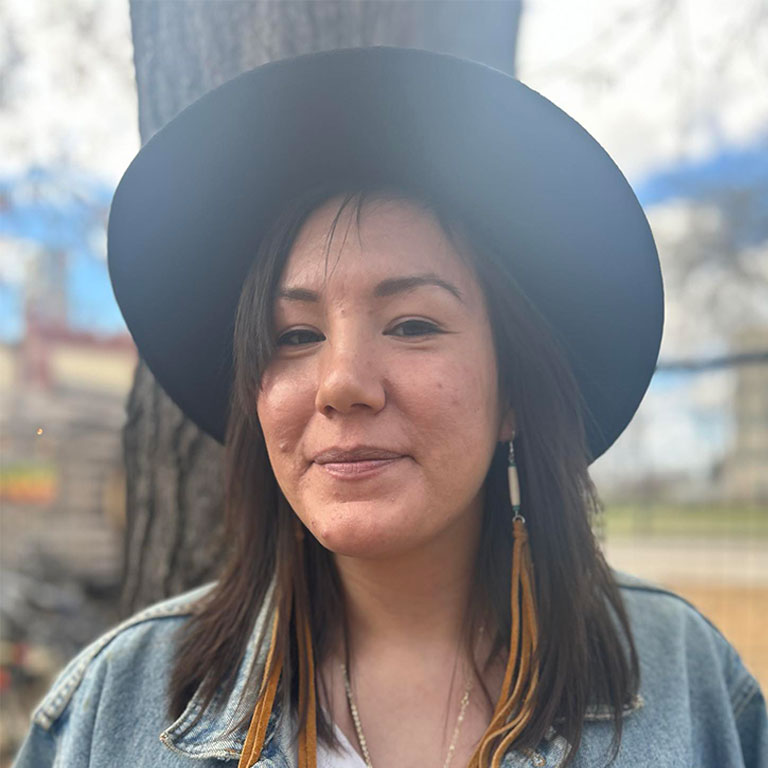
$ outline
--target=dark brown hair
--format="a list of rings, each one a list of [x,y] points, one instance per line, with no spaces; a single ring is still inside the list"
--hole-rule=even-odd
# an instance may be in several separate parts
[[[638,691],[638,661],[622,599],[594,537],[591,524],[599,505],[589,477],[584,431],[584,409],[572,372],[546,323],[517,286],[501,251],[452,210],[419,192],[372,189],[345,190],[329,236],[328,245],[344,208],[353,205],[359,222],[363,206],[372,199],[405,199],[433,214],[472,267],[486,299],[498,362],[500,395],[515,409],[517,436],[515,443],[522,498],[534,566],[539,627],[538,656],[540,675],[533,717],[515,746],[535,749],[552,725],[572,746],[569,762],[577,751],[588,704],[610,705],[614,711],[614,756],[621,738],[622,710]],[[310,622],[317,670],[328,652],[332,628],[347,628],[342,591],[331,554],[307,532],[302,545],[295,535],[296,518],[273,476],[255,407],[260,381],[274,349],[272,301],[293,242],[311,212],[341,191],[324,187],[301,196],[278,217],[262,242],[241,293],[234,334],[234,380],[226,450],[226,528],[232,548],[221,577],[198,611],[183,628],[170,687],[170,711],[177,718],[199,687],[206,710],[230,695],[258,614],[269,596],[283,617],[306,611]],[[497,628],[489,664],[500,653],[507,654],[511,619],[509,598],[512,543],[512,515],[507,486],[505,449],[499,444],[486,479],[483,531],[478,551],[466,639],[468,644],[481,622]],[[297,652],[294,627],[281,620],[277,639],[284,658],[281,688],[284,713],[297,706]],[[251,715],[261,678],[250,679],[243,705],[244,721]],[[318,709],[318,738],[336,747],[331,724]]]

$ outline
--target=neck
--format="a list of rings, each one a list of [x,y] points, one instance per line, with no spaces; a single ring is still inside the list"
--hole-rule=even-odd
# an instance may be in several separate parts
[[[392,650],[419,647],[423,649],[445,646],[455,649],[460,644],[469,602],[480,535],[481,515],[480,510],[462,518],[458,524],[439,538],[420,548],[383,559],[366,559],[334,555],[345,596],[350,640],[357,653],[386,648]]]

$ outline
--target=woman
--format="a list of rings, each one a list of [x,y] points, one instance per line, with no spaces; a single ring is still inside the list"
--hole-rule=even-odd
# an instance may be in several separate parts
[[[356,49],[301,57],[256,69],[202,98],[150,141],[128,170],[115,196],[109,230],[110,268],[118,300],[144,360],[187,414],[227,446],[227,521],[232,553],[217,584],[149,609],[99,640],[74,661],[39,708],[17,766],[214,766],[227,759],[241,766],[464,766],[647,765],[758,766],[768,761],[768,726],[760,690],[723,637],[679,597],[608,570],[590,530],[595,503],[587,463],[608,448],[632,417],[653,373],[661,333],[662,298],[656,253],[642,212],[621,174],[592,138],[549,102],[500,72],[449,57],[400,49]]]

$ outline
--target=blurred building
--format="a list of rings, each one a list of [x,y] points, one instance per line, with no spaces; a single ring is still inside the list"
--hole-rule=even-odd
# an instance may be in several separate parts
[[[29,311],[26,320],[26,333],[18,343],[0,345],[0,502],[2,506],[2,536],[0,540],[0,555],[4,568],[15,568],[34,553],[58,562],[69,571],[91,582],[113,582],[120,567],[120,533],[124,502],[122,456],[120,437],[125,411],[125,399],[131,383],[136,361],[135,349],[129,335],[101,336],[70,330],[61,318],[62,305],[53,301],[54,311],[45,316]]]
[[[726,456],[722,466],[720,479],[723,497],[730,501],[768,503],[768,365],[764,364],[742,365],[737,369],[735,393],[733,401],[733,415],[734,433],[733,446]],[[768,350],[768,326],[743,331],[736,337],[734,345],[736,351]]]
[[[28,727],[28,711],[45,691],[57,669],[80,648],[115,620],[122,565],[122,534],[125,495],[121,440],[126,396],[130,388],[136,361],[136,351],[128,334],[105,336],[71,330],[66,322],[66,304],[62,292],[64,259],[54,255],[44,266],[62,266],[35,283],[37,291],[27,302],[25,333],[17,343],[0,343],[0,715],[6,727],[0,734],[0,766],[8,763]]]

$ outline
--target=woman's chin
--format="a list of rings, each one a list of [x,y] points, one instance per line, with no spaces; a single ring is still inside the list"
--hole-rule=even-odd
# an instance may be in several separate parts
[[[315,535],[321,545],[336,555],[353,558],[370,559],[382,558],[396,554],[399,548],[394,542],[387,541],[385,537],[372,535],[367,536],[358,531],[348,532],[334,530]]]
[[[408,530],[407,526],[399,525],[392,521],[389,525],[380,519],[372,522],[369,517],[360,519],[356,514],[342,518],[311,525],[310,530],[320,544],[333,553],[340,556],[369,559],[376,559],[394,556],[414,548],[421,539],[417,532]]]

